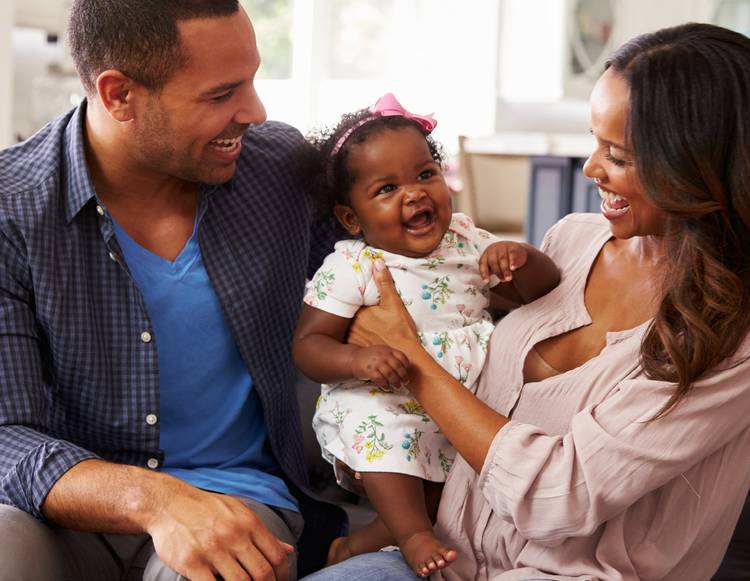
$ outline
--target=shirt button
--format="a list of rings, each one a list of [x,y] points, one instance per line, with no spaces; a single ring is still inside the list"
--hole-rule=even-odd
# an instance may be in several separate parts
[[[151,333],[147,331],[143,331],[140,336],[142,342],[147,343],[151,342],[152,338],[152,337]]]
[[[103,207],[99,205],[97,205],[96,208],[97,212],[100,216],[104,216],[105,212]]]
[[[117,257],[113,252],[109,252],[109,257],[112,261],[117,262]]]
[[[158,468],[159,464],[159,462],[157,458],[152,458],[147,459],[147,464],[148,468],[153,469],[154,469]]]
[[[145,420],[147,424],[152,426],[156,424],[158,420],[157,416],[154,414],[148,414],[145,419]]]

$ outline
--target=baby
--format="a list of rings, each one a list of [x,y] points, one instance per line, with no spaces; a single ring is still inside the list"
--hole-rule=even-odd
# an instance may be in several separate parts
[[[390,93],[385,95],[372,108],[345,115],[332,131],[312,139],[310,187],[323,209],[333,213],[351,239],[340,241],[309,283],[292,350],[299,370],[323,385],[313,423],[324,457],[336,467],[336,459],[361,474],[364,488],[379,517],[363,529],[333,542],[328,557],[329,564],[396,543],[415,572],[424,577],[455,560],[457,554],[438,540],[432,530],[442,487],[456,452],[408,390],[409,362],[404,354],[385,345],[363,348],[344,343],[351,320],[361,306],[377,304],[378,295],[371,271],[383,262],[390,269],[400,296],[415,322],[421,342],[437,361],[469,389],[473,389],[483,364],[493,324],[487,310],[491,288],[498,305],[510,307],[529,302],[550,291],[559,281],[559,271],[549,258],[530,245],[501,241],[475,226],[468,216],[452,213],[450,192],[443,177],[441,150],[429,135],[437,123],[432,117],[408,113]]]

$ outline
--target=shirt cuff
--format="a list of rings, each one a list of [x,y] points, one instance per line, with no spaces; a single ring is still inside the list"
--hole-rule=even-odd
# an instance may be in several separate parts
[[[0,485],[0,493],[9,499],[11,504],[40,520],[45,521],[41,508],[51,489],[66,472],[79,463],[86,460],[99,458],[96,454],[65,441],[59,440],[49,440],[32,449],[24,458],[17,463],[9,478]]]

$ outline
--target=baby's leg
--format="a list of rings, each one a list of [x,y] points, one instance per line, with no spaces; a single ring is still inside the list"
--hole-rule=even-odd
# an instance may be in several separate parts
[[[328,553],[326,565],[329,566],[337,563],[357,555],[377,551],[382,548],[387,546],[396,544],[396,540],[386,526],[382,519],[378,516],[374,520],[364,527],[351,533],[347,536],[337,538],[332,543]]]
[[[390,473],[363,473],[362,478],[368,497],[382,520],[393,535],[405,558],[418,575],[425,576],[438,569],[444,568],[457,558],[456,552],[444,546],[435,536],[432,529],[432,523],[439,499],[439,488],[416,477],[402,474]],[[425,490],[426,485],[431,487],[428,495]],[[428,510],[427,496],[431,502]]]

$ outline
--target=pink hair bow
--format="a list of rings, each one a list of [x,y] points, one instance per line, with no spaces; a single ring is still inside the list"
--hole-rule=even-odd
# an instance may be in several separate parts
[[[437,123],[432,114],[426,115],[420,115],[411,113],[402,106],[392,93],[387,93],[380,98],[370,110],[375,116],[402,116],[418,123],[427,133],[431,133],[435,128]]]
[[[377,101],[369,110],[371,115],[364,118],[344,132],[331,150],[330,157],[333,158],[340,150],[346,141],[357,129],[376,118],[390,116],[400,116],[414,121],[428,133],[432,133],[438,122],[433,118],[433,114],[425,115],[420,115],[411,113],[404,108],[398,101],[392,93],[387,93],[381,97]]]

